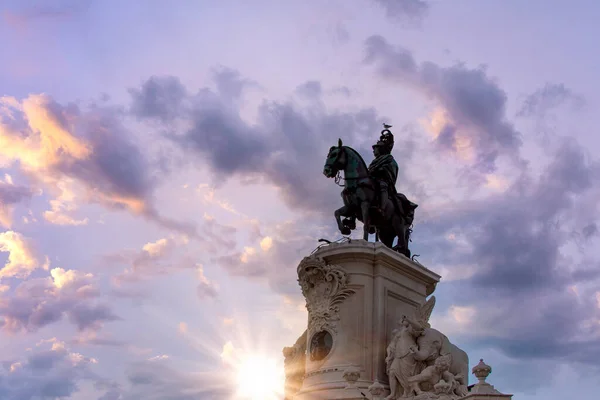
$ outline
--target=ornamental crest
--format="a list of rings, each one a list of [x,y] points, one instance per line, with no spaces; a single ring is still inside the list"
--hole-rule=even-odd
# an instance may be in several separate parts
[[[303,258],[298,269],[299,283],[306,301],[306,305],[309,315],[309,320],[308,327],[312,332],[326,330],[336,333],[339,319],[339,305],[347,298],[355,292],[356,290],[348,288],[349,277],[342,267],[335,265],[328,265],[322,258],[313,256]]]

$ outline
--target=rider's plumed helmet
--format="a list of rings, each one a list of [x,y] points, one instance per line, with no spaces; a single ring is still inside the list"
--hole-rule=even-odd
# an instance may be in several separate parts
[[[379,147],[381,153],[385,154],[389,154],[392,150],[394,145],[394,138],[392,132],[388,129],[392,127],[391,125],[383,124],[384,128],[385,129],[381,131],[381,135],[377,143],[372,146],[374,148]]]

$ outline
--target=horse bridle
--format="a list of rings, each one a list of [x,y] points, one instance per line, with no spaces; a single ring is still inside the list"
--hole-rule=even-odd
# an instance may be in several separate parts
[[[341,172],[342,168],[341,167],[337,167],[338,160],[342,153],[346,151],[343,147],[339,147],[340,150],[338,154],[332,163],[332,167],[336,167],[338,171],[334,179],[335,184],[341,187],[345,187],[345,185],[339,183],[343,180],[354,180],[359,178],[346,178],[341,176]]]

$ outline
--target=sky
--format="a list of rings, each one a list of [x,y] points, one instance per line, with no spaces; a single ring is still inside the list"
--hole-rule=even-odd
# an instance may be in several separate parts
[[[318,238],[339,239],[332,212],[341,206],[340,188],[321,174],[328,150],[340,138],[371,162],[370,146],[378,139],[382,123],[392,124],[396,142],[393,153],[400,167],[397,189],[418,205],[411,247],[422,264],[442,275],[431,323],[469,354],[471,367],[482,358],[494,369],[488,381],[517,400],[562,399],[574,392],[589,397],[600,390],[600,275],[598,123],[600,51],[595,51],[600,7],[596,1],[500,0],[209,1],[201,0],[1,0],[0,13],[0,398],[10,400],[99,400],[280,399],[284,346],[291,346],[305,329],[307,314],[295,275],[298,262],[316,247]]]

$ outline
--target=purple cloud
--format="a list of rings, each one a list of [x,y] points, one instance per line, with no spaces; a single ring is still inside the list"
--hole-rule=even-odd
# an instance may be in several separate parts
[[[99,291],[95,288],[92,275],[71,270],[67,271],[57,268],[51,270],[52,277],[32,279],[22,282],[15,288],[13,293],[3,295],[0,299],[0,328],[8,332],[15,333],[23,331],[32,332],[62,320],[64,316],[68,316],[69,320],[76,325],[79,330],[99,330],[104,323],[119,319],[107,305],[97,304],[96,300],[99,296]]]
[[[521,145],[521,135],[506,118],[506,107],[507,95],[487,73],[483,68],[469,69],[462,65],[443,67],[431,62],[425,62],[418,64],[409,50],[396,46],[392,46],[384,37],[375,35],[368,38],[365,43],[366,51],[365,64],[374,66],[378,75],[385,80],[412,88],[420,92],[426,97],[436,101],[442,108],[444,120],[442,125],[436,133],[436,142],[442,150],[458,153],[457,135],[464,137],[475,154],[472,164],[475,169],[484,173],[494,172],[496,168],[496,161],[502,155],[522,165],[519,153]]]

